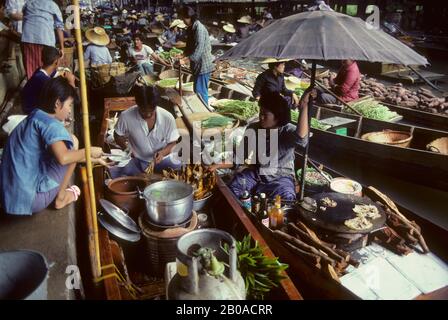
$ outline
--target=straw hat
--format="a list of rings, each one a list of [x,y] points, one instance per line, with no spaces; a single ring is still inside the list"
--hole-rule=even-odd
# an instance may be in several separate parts
[[[160,14],[158,15],[157,15],[155,19],[156,21],[161,22],[165,20],[164,16]]]
[[[125,8],[122,12],[123,14],[127,14],[128,12]]]
[[[242,17],[238,20],[236,21],[243,24],[251,24],[252,22],[252,20],[250,16],[244,16]]]
[[[233,25],[231,24],[227,24],[223,26],[223,30],[229,33],[235,33],[236,31]]]
[[[266,59],[262,61],[261,60],[261,64],[263,64],[278,63],[290,61],[292,59],[282,59],[272,58],[268,58]]]
[[[136,15],[132,15],[127,18],[130,19],[138,20],[138,17]]]
[[[99,27],[95,27],[95,28],[87,30],[85,35],[88,41],[93,44],[101,46],[105,46],[109,44],[110,43],[110,39],[106,32],[103,28]]]
[[[301,80],[298,78],[294,76],[288,76],[290,77],[285,77],[285,84],[286,88],[290,90],[294,90],[301,87]]]
[[[171,29],[175,27],[182,28],[182,29],[187,27],[186,26],[185,23],[181,20],[179,19],[177,19],[173,21],[169,27]]]

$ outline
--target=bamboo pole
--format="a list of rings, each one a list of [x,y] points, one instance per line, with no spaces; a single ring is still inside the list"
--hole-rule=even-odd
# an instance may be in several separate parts
[[[91,142],[90,137],[89,116],[86,81],[85,72],[83,48],[81,30],[80,11],[79,0],[73,0],[73,4],[75,7],[75,33],[77,45],[80,79],[80,86],[82,109],[82,113],[84,133],[84,139],[86,155],[87,178],[89,187],[91,214],[93,222],[94,237],[96,261],[96,268],[93,273],[95,278],[99,277],[101,274],[101,267],[99,243],[96,201],[93,177],[93,168],[91,160]]]

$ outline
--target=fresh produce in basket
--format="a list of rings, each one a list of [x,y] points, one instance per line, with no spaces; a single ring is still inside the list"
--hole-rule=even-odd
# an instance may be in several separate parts
[[[176,85],[178,81],[178,78],[166,78],[168,79],[164,79],[157,82],[157,85],[163,88],[175,88]]]
[[[312,118],[311,121],[311,126],[312,128],[326,131],[327,130],[331,127],[330,125],[326,125],[322,123],[318,120],[316,118]],[[297,123],[299,118],[300,113],[299,112],[295,110],[291,110],[291,120],[293,123]]]
[[[317,186],[324,186],[329,184],[329,182],[317,171],[314,168],[308,167],[306,173],[305,183],[308,185]],[[298,179],[301,179],[302,173],[302,169],[297,170],[297,175]],[[324,173],[330,180],[332,179],[331,175],[325,172]]]
[[[257,102],[226,99],[218,100],[214,105],[218,112],[225,115],[230,116],[234,118],[239,120],[246,121],[255,116],[259,113],[259,107]]]
[[[166,60],[170,60],[168,59],[173,58],[176,56],[180,54],[183,54],[183,50],[175,48],[174,48],[169,51],[165,51],[159,54],[160,57]]]
[[[207,129],[211,128],[226,127],[231,126],[234,122],[235,121],[231,118],[223,116],[213,116],[211,117],[206,119],[202,121],[201,125],[203,126],[201,127]]]
[[[350,105],[353,107],[353,108],[365,117],[376,120],[386,121],[390,121],[395,118],[399,117],[399,114],[390,110],[385,106],[376,101],[372,97],[367,99],[362,99]],[[343,112],[351,113],[355,113],[349,108],[345,107]]]

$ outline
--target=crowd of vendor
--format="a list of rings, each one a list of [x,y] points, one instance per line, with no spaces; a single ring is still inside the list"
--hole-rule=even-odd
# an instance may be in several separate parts
[[[53,204],[58,210],[78,199],[81,190],[76,186],[68,186],[76,164],[85,161],[85,150],[79,150],[77,138],[69,132],[66,125],[71,121],[73,105],[77,100],[77,80],[71,70],[61,68],[65,42],[62,15],[57,5],[51,0],[28,0],[23,8],[22,42],[28,81],[22,92],[24,113],[29,116],[11,132],[5,147],[0,167],[0,197],[3,209],[9,214],[28,215],[38,212]],[[190,68],[193,78],[194,90],[204,103],[208,104],[208,91],[210,78],[214,67],[209,31],[191,7],[182,7],[174,15],[150,14],[123,10],[111,15],[109,20],[100,22],[102,16],[85,13],[82,17],[87,45],[84,52],[84,59],[88,68],[113,63],[110,47],[113,41],[116,46],[125,38],[133,43],[126,48],[128,63],[144,74],[154,74],[153,65],[156,61],[168,67],[172,64],[159,56],[158,49],[145,44],[145,32],[160,27],[160,48],[183,48],[183,53],[176,56],[176,63]],[[277,163],[275,172],[269,171],[269,166],[257,162],[236,174],[229,188],[239,197],[243,191],[242,179],[250,192],[265,193],[270,197],[281,195],[284,200],[294,200],[296,196],[295,187],[294,154],[295,147],[305,147],[308,141],[308,107],[311,97],[326,103],[336,102],[324,94],[308,89],[300,99],[292,90],[285,87],[284,73],[286,60],[270,58],[261,62],[269,68],[258,76],[253,92],[254,99],[258,101],[260,107],[259,122],[249,125],[248,129],[263,132],[269,142],[267,131],[278,133]],[[182,164],[175,161],[173,151],[180,137],[173,115],[159,106],[160,95],[156,87],[135,85],[132,92],[137,104],[120,115],[114,134],[115,143],[124,150],[129,150],[134,158],[124,167],[110,167],[103,156],[103,149],[94,147],[91,151],[93,163],[108,166],[112,178],[142,174],[152,165],[157,173],[166,168],[178,169]],[[356,98],[359,87],[359,71],[355,61],[346,60],[334,84],[335,91],[345,102]],[[232,42],[250,36],[253,21],[249,15],[239,18],[237,28],[226,22],[224,28],[226,42]],[[297,126],[290,124],[290,108],[299,108],[300,114]],[[266,11],[263,24],[269,24],[273,17]],[[209,170],[233,167],[228,165],[211,165]],[[55,47],[56,39],[55,30],[60,48]]]

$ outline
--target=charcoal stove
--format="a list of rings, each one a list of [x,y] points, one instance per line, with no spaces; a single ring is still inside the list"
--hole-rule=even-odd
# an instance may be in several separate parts
[[[324,193],[311,196],[318,204],[316,210],[311,210],[309,206],[298,207],[298,212],[300,216],[306,223],[312,227],[323,241],[335,244],[337,248],[350,252],[366,246],[368,242],[368,235],[383,228],[386,221],[386,215],[383,209],[376,204],[369,198],[343,194],[334,192]],[[357,217],[353,209],[356,204],[361,205],[374,205],[379,210],[380,218],[371,221],[373,227],[363,230],[353,230],[344,225],[344,221]],[[337,202],[337,206],[333,208],[329,207],[323,210],[319,204],[320,200],[327,197]]]
[[[162,278],[165,271],[165,265],[176,260],[176,247],[178,239],[184,235],[198,228],[198,218],[197,213],[193,211],[191,218],[183,223],[171,226],[162,226],[150,221],[145,210],[139,217],[139,225],[142,231],[142,240],[144,248],[144,255],[143,255],[145,270],[148,275],[155,275]]]

